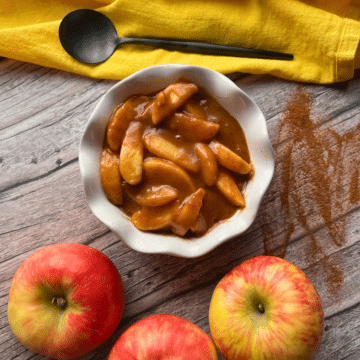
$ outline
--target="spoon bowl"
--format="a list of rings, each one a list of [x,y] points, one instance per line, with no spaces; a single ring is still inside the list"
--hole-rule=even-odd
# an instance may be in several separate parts
[[[69,13],[62,19],[59,29],[59,36],[61,44],[67,53],[78,61],[89,64],[94,64],[103,62],[108,59],[119,45],[128,43],[139,44],[184,52],[199,53],[210,55],[217,55],[256,58],[287,60],[292,60],[294,55],[277,52],[220,45],[197,42],[189,42],[164,39],[142,38],[122,38],[118,37],[116,29],[110,19],[103,14],[94,10],[86,9],[80,9]]]
[[[67,14],[62,21],[59,28],[59,36],[61,44],[67,53],[74,58],[82,62],[91,64],[103,62],[109,58],[113,53],[118,45],[119,39],[114,25],[106,16],[99,12],[87,9],[80,9]]]

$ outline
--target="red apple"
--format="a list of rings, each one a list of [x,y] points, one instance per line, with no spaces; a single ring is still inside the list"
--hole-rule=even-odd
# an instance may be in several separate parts
[[[114,331],[118,325],[122,316],[124,308],[124,292],[122,280],[114,264],[100,251],[88,246],[74,243],[65,243],[45,247],[36,251],[25,260],[16,272],[11,285],[8,304],[8,317],[11,328],[18,340],[24,345],[30,349],[55,359],[70,359],[79,356],[92,350],[106,340]]]
[[[320,298],[314,286],[307,276],[298,267],[283,259],[271,256],[257,256],[241,263],[224,276],[215,288],[211,301],[209,311],[209,318],[210,330],[216,346],[227,360],[280,360],[300,360],[311,359],[316,352],[321,342],[323,330],[323,312]]]
[[[136,359],[147,360],[167,360],[171,359],[182,360],[218,360],[217,352],[214,344],[211,338],[200,328],[186,319],[174,315],[166,314],[159,314],[149,316],[137,322],[128,328],[119,338],[112,349],[107,360],[132,360]]]

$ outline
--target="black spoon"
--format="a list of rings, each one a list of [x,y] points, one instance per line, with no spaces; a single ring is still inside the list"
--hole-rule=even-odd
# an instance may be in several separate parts
[[[170,50],[176,50],[184,52],[199,53],[213,55],[220,55],[240,57],[273,59],[286,60],[292,60],[294,55],[276,52],[219,45],[195,42],[175,41],[162,39],[126,38],[122,38],[118,37],[116,30],[111,20],[101,13],[90,9],[80,9],[69,13],[63,19],[59,28],[59,36],[61,44],[68,54],[74,58],[84,63],[93,64],[103,62],[109,58],[120,44],[132,43],[164,48]]]

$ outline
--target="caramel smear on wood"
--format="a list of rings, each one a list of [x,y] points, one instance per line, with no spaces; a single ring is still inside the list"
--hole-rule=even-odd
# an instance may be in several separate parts
[[[266,254],[284,257],[296,225],[300,225],[308,234],[312,244],[306,248],[307,254],[314,264],[320,260],[328,281],[330,290],[333,294],[337,294],[343,281],[343,275],[341,266],[327,256],[322,247],[317,240],[316,232],[325,226],[330,239],[338,247],[345,245],[347,217],[360,201],[359,178],[360,124],[350,132],[340,135],[333,130],[321,125],[323,121],[316,122],[312,116],[312,104],[310,95],[300,86],[292,95],[283,114],[279,128],[276,150],[277,164],[277,172],[280,176],[280,182],[276,191],[280,191],[280,203],[286,224],[278,224],[276,232],[272,230],[272,222],[277,222],[276,218],[265,219],[263,228],[264,246]],[[266,216],[275,217],[279,216],[265,209]],[[273,202],[269,202],[266,206],[273,207]],[[284,231],[278,234],[281,227]]]

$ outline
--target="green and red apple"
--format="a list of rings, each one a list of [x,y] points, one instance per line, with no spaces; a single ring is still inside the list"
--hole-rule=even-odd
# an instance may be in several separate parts
[[[114,345],[107,360],[132,360],[136,359],[147,360],[176,360],[218,360],[217,351],[213,342],[207,333],[191,322],[179,316],[167,314],[152,315],[140,320],[129,327],[119,338]]]
[[[8,303],[8,318],[10,326],[18,340],[24,345],[30,349],[55,359],[71,359],[89,352],[109,338],[120,322],[124,308],[124,292],[122,280],[115,266],[105,254],[89,246],[73,243],[65,243],[44,247],[34,252],[23,262],[16,272],[11,284]]]
[[[209,313],[210,330],[216,346],[227,360],[302,360],[311,359],[317,351],[321,342],[323,331],[323,311],[320,298],[314,286],[308,277],[301,270],[291,263],[281,258],[270,256],[257,256],[242,262],[222,278],[215,288],[210,304]]]

